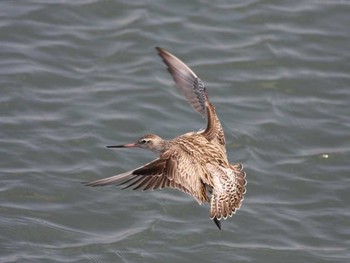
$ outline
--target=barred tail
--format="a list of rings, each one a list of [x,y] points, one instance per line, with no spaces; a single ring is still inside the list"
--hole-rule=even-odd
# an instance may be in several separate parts
[[[218,166],[207,164],[207,167],[213,177],[214,186],[211,198],[210,218],[220,220],[223,218],[225,219],[229,216],[231,217],[241,206],[246,190],[246,175],[241,164],[230,165],[230,168],[225,168]]]

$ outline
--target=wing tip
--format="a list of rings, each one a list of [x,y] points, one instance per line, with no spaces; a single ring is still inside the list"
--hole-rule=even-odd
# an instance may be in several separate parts
[[[95,180],[87,182],[82,182],[83,185],[86,186],[94,187],[107,185],[110,183],[105,183],[102,181],[103,179],[99,180]]]
[[[163,60],[165,59],[164,56],[170,56],[170,57],[172,56],[170,52],[166,50],[165,49],[158,46],[155,47],[155,48],[158,54]]]
[[[155,47],[155,48],[166,66],[168,71],[174,80],[177,87],[185,96],[188,101],[192,107],[204,117],[207,115],[208,94],[204,84],[200,78],[196,75],[188,65],[177,57],[166,50],[158,46]]]
[[[158,46],[156,46],[155,49],[159,52],[165,51],[164,50],[164,49]]]

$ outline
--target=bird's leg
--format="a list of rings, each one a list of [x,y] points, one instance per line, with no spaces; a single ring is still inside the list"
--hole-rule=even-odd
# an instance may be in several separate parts
[[[215,217],[214,216],[213,220],[215,224],[216,224],[220,231],[221,229],[221,222]]]

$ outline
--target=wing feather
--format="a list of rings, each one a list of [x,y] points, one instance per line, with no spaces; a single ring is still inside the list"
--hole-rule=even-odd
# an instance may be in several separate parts
[[[192,157],[188,155],[185,151],[179,149],[177,150],[173,150],[168,153],[166,153],[168,156],[166,168],[167,173],[172,184],[177,188],[181,187],[184,190],[181,190],[190,194],[196,199],[199,204],[209,201],[206,191],[206,187],[202,179],[202,178],[206,176],[203,175],[204,171],[201,165],[195,161]]]
[[[173,78],[177,87],[184,95],[192,107],[204,117],[206,117],[207,123],[206,129],[201,132],[209,141],[213,141],[222,147],[223,150],[225,150],[225,142],[224,133],[220,122],[217,116],[215,111],[215,107],[209,102],[208,97],[205,86],[201,80],[186,64],[176,57],[169,52],[159,47],[156,47],[159,55],[167,66],[169,71]]]
[[[169,72],[172,76],[175,82],[177,87],[184,95],[192,107],[204,117],[205,117],[206,113],[206,102],[207,98],[206,89],[203,83],[197,76],[186,64],[176,57],[167,51],[159,47],[155,47],[159,55],[167,66]]]
[[[125,185],[123,189],[133,187],[133,190],[143,189],[141,190],[158,189],[168,187],[176,189],[189,194],[193,194],[193,189],[189,188],[189,183],[182,179],[178,181],[177,165],[177,161],[176,156],[170,151],[165,153],[160,157],[149,163],[145,165],[130,171],[117,175],[110,177],[92,181],[85,183],[86,186],[102,186],[115,184],[120,185]],[[198,202],[198,199],[196,192],[194,195]]]

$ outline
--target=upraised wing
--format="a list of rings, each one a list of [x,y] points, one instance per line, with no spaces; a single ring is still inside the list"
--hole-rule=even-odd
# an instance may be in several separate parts
[[[207,93],[205,87],[203,83],[197,76],[186,64],[176,57],[167,51],[159,47],[155,47],[159,55],[163,60],[166,65],[168,70],[172,76],[178,89],[183,93],[190,104],[194,109],[207,119],[207,128],[201,133],[210,141],[215,141],[219,145],[225,150],[225,142],[224,133],[220,122],[217,116],[215,111],[215,107],[209,102]]]
[[[184,63],[176,57],[167,51],[159,47],[155,47],[159,55],[162,58],[174,80],[178,89],[182,92],[192,107],[204,117],[205,117],[206,113],[206,99],[207,101],[206,89],[203,83],[189,67]]]

